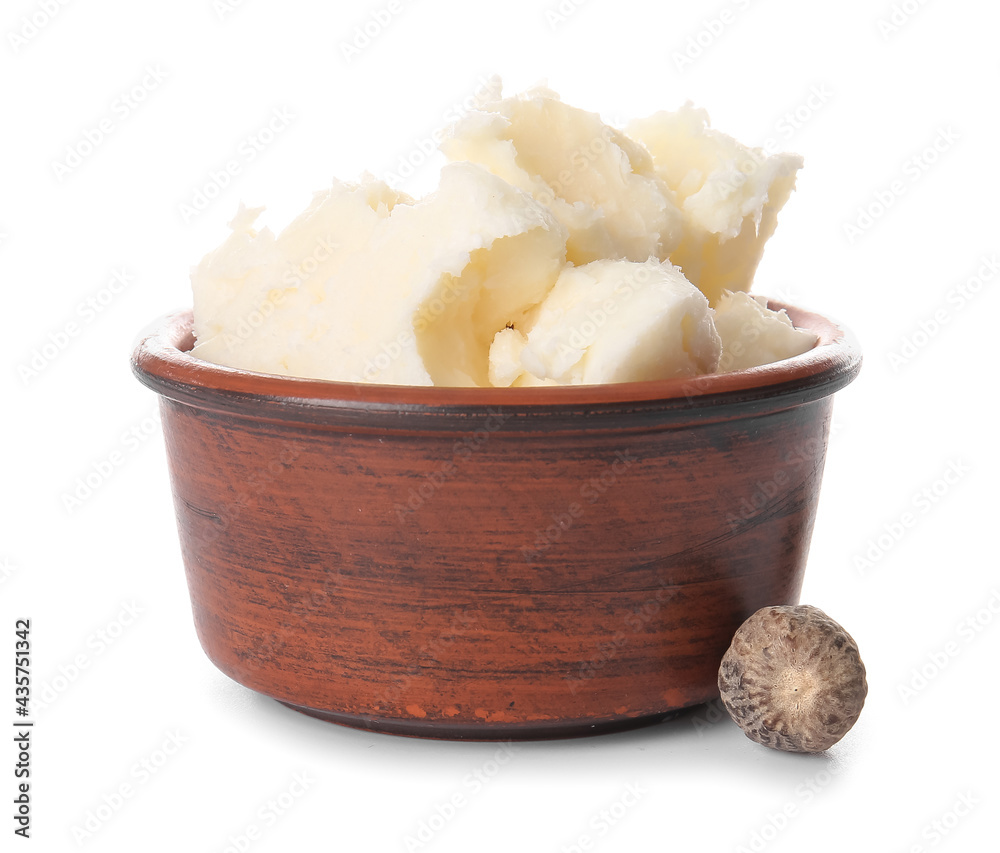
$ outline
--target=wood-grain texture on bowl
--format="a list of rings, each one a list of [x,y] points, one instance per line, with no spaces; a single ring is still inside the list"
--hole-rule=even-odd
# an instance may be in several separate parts
[[[739,624],[763,605],[798,602],[823,468],[834,392],[855,378],[861,357],[849,334],[817,315],[787,307],[794,320],[822,337],[815,350],[776,365],[696,380],[552,389],[401,388],[292,379],[223,368],[191,358],[191,313],[171,315],[139,341],[132,362],[138,378],[158,392],[183,555],[199,639],[211,660],[233,680],[308,713],[362,728],[437,737],[520,738],[567,736],[635,725],[716,697],[718,664]]]

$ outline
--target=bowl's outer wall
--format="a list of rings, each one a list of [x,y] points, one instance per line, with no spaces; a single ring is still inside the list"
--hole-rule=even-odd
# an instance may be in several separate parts
[[[740,623],[762,605],[798,602],[816,508],[832,407],[830,396],[765,415],[739,410],[708,422],[635,431],[628,417],[599,431],[565,435],[508,431],[502,407],[474,433],[350,433],[316,424],[264,421],[160,399],[182,548],[199,638],[212,662],[238,682],[283,701],[359,726],[441,736],[532,737],[651,717],[715,698],[718,663]]]

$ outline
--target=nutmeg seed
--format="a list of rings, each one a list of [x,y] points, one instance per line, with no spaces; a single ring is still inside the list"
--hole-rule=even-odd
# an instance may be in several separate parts
[[[780,750],[809,753],[822,752],[840,740],[858,720],[867,694],[866,672],[853,637],[821,610],[808,604],[763,607],[742,623],[721,662],[718,681],[721,697],[731,717],[752,741]]]

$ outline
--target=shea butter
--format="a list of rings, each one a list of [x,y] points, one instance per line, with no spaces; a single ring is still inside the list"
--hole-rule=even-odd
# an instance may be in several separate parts
[[[652,259],[644,263],[603,260],[565,268],[523,333],[514,328],[499,332],[490,355],[491,375],[495,384],[534,384],[543,379],[556,384],[598,384],[693,376],[716,371],[721,353],[721,340],[714,327],[707,299],[673,265]]]
[[[669,256],[715,305],[724,291],[748,291],[766,243],[777,226],[777,215],[790,196],[803,158],[792,154],[766,155],[763,150],[746,146],[710,127],[707,112],[688,103],[675,113],[663,112],[628,124],[627,132],[650,152],[656,172],[671,189],[682,212],[682,237]]]
[[[218,364],[260,372],[318,379],[408,385],[523,387],[612,383],[677,378],[752,367],[799,354],[815,344],[816,337],[746,292],[802,162],[796,155],[766,155],[710,128],[706,113],[688,104],[675,113],[662,112],[618,130],[590,112],[565,104],[546,87],[505,99],[498,94],[444,132],[442,148],[447,158],[437,190],[418,201],[367,174],[357,183],[335,181],[280,233],[256,226],[262,208],[239,207],[228,238],[193,270],[195,356]]]
[[[565,262],[566,233],[548,211],[526,194],[472,163],[453,163],[443,169],[439,189],[425,199],[414,201],[370,177],[360,184],[337,183],[277,237],[268,230],[255,231],[252,226],[259,210],[241,211],[225,244],[206,258],[194,272],[196,356],[240,368],[301,377],[416,385],[488,385],[489,346],[498,327],[519,319],[547,295]],[[275,277],[291,267],[312,269],[306,276]],[[300,262],[315,257],[313,267]]]
[[[816,338],[812,332],[796,329],[785,311],[775,311],[768,308],[765,299],[741,292],[724,292],[714,312],[714,324],[722,343],[722,352],[718,366],[720,371],[725,372],[764,365],[806,352],[814,346]]]
[[[539,87],[520,96],[494,101],[455,124],[440,146],[450,159],[476,162],[538,199],[568,230],[567,259],[576,265],[599,259],[647,260],[651,256],[665,260],[681,239],[681,214],[674,202],[673,192],[656,173],[650,153],[620,132],[605,124],[598,115],[565,104],[551,91]]]

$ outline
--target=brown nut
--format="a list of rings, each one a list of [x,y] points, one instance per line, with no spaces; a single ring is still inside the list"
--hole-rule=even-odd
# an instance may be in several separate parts
[[[752,741],[788,752],[820,753],[839,741],[858,720],[867,694],[866,672],[853,637],[821,610],[809,605],[763,607],[742,623],[721,662],[718,682],[722,700],[731,716]]]

